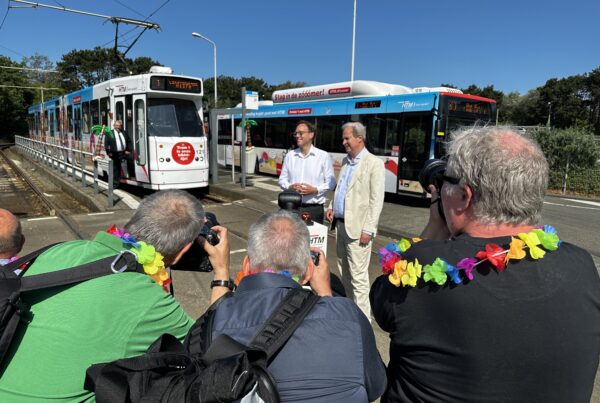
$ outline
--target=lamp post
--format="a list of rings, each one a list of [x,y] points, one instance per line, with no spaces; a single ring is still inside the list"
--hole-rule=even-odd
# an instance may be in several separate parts
[[[196,32],[192,32],[192,36],[206,40],[208,42],[213,45],[214,55],[214,106],[216,109],[218,100],[217,96],[218,92],[217,91],[217,47],[214,41]]]
[[[354,74],[355,54],[355,41],[356,21],[356,0],[354,0],[353,22],[352,39],[352,45],[351,76],[351,81],[354,81]]]
[[[552,102],[548,102],[548,106],[549,108],[548,113],[548,117],[546,125],[549,129],[550,128],[551,120],[551,112]]]

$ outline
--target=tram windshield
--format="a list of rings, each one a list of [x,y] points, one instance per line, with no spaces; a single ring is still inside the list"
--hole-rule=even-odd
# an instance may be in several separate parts
[[[202,129],[200,119],[195,105],[193,101],[189,100],[166,98],[148,99],[147,113],[148,125],[148,132],[150,136],[165,137],[202,137]]]

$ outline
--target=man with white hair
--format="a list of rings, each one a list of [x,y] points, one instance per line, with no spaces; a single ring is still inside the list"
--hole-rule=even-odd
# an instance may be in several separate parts
[[[281,211],[264,215],[250,228],[248,239],[248,255],[243,259],[242,270],[238,275],[239,285],[231,297],[221,300],[216,310],[213,327],[213,339],[222,334],[226,334],[243,344],[247,344],[266,321],[275,307],[284,299],[290,289],[310,284],[314,292],[321,297],[281,350],[269,365],[269,369],[275,379],[282,401],[323,402],[342,402],[346,403],[372,401],[381,395],[385,387],[385,369],[376,347],[373,331],[368,320],[351,300],[343,297],[332,297],[327,261],[322,251],[315,249],[319,254],[319,264],[315,265],[310,256],[309,232],[304,222],[288,211]],[[215,268],[212,300],[227,292],[228,271]]]
[[[558,231],[549,225],[541,225],[541,216],[548,179],[548,164],[539,146],[532,140],[508,127],[484,127],[464,130],[455,134],[448,146],[447,168],[433,182],[442,189],[430,186],[433,200],[428,223],[419,242],[402,240],[398,246],[391,244],[379,251],[385,275],[375,280],[370,295],[375,319],[383,330],[390,333],[390,361],[388,367],[388,389],[382,401],[461,402],[590,402],[600,351],[600,283],[598,274],[590,254],[581,248],[560,240]]]
[[[20,222],[10,211],[0,208],[0,266],[7,264],[16,259],[17,255],[21,250],[25,240],[25,238],[22,233]]]
[[[333,222],[332,226],[336,228],[336,250],[342,282],[346,291],[354,300],[369,320],[371,316],[371,310],[369,302],[369,290],[370,284],[368,270],[373,239],[376,235],[379,217],[383,207],[385,188],[385,169],[383,161],[366,150],[366,127],[358,122],[350,122],[343,125],[343,144],[348,155],[343,161],[343,165],[339,175],[338,185],[326,215],[327,220]]]

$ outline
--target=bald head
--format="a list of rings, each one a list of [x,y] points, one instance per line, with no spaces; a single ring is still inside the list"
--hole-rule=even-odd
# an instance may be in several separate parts
[[[0,209],[0,258],[10,258],[17,255],[20,251],[24,242],[24,238],[21,231],[21,226],[19,220],[9,211],[4,209]]]

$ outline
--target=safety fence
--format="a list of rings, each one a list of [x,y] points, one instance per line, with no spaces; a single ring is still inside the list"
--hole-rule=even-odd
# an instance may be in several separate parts
[[[88,179],[91,183],[95,194],[100,193],[100,187],[107,189],[106,190],[108,208],[114,206],[113,181],[113,170],[114,168],[112,159],[108,159],[107,164],[107,181],[99,180],[99,173],[98,162],[99,157],[88,151],[71,147],[67,147],[59,143],[53,143],[45,142],[35,139],[19,136],[15,136],[15,143],[19,151],[23,154],[63,174],[67,178],[71,177],[72,181],[76,183],[80,181],[82,189],[88,186]]]

